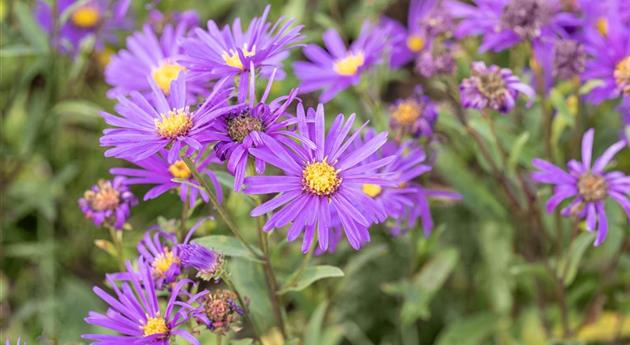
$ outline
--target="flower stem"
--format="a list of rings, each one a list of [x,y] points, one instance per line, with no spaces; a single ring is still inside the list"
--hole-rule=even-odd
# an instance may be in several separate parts
[[[235,287],[233,283],[226,274],[222,274],[221,278],[226,285],[227,285],[229,289],[235,293],[240,304],[243,309],[244,313],[244,317],[251,326],[254,334],[254,338],[261,344],[262,344],[259,334],[258,330],[255,324],[251,318],[249,309],[245,301]]]
[[[109,225],[106,225],[109,231],[112,241],[114,244],[116,253],[116,257],[118,262],[119,268],[121,271],[125,271],[125,263],[122,242],[122,231],[118,231],[113,227]]]

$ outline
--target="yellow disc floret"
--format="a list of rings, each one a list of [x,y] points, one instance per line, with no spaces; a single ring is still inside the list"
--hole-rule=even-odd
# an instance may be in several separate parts
[[[99,180],[97,184],[97,191],[89,190],[84,193],[84,197],[88,202],[93,210],[100,211],[111,210],[115,210],[119,204],[120,200],[120,193],[115,189],[110,181],[103,180]]]
[[[339,187],[342,181],[342,180],[338,175],[338,171],[324,159],[323,161],[310,163],[304,168],[302,176],[302,181],[304,188],[314,194],[321,196],[327,196],[333,194]]]
[[[344,57],[336,60],[333,64],[333,68],[336,73],[343,76],[351,76],[356,74],[358,70],[365,62],[365,58],[363,52],[360,51],[355,53],[350,53]]]
[[[421,106],[416,100],[411,99],[400,102],[393,110],[392,113],[392,117],[399,125],[404,126],[408,126],[413,125],[416,120],[420,117],[421,113]]]
[[[152,263],[152,270],[154,275],[158,277],[164,276],[166,272],[170,269],[172,265],[178,263],[179,259],[165,246],[164,252],[156,256]]]
[[[149,317],[146,322],[142,327],[144,337],[145,336],[149,336],[157,334],[165,334],[168,332],[168,328],[164,319],[158,315],[155,317]]]
[[[601,17],[597,20],[596,25],[596,27],[599,32],[602,36],[607,36],[608,34],[608,22],[606,18],[605,17]]]
[[[223,52],[222,57],[225,63],[229,66],[243,70],[243,63],[239,55],[238,51],[234,50],[233,48],[228,51]],[[243,46],[242,51],[244,57],[253,57],[256,53],[256,49],[255,44],[250,50],[245,42]]]
[[[616,66],[614,73],[614,77],[618,87],[619,87],[625,95],[630,95],[630,56],[627,56],[619,62]]]
[[[159,67],[152,69],[152,77],[156,84],[165,94],[169,94],[170,90],[171,83],[178,77],[180,72],[185,71],[185,67],[173,62],[164,62]]]
[[[179,160],[170,165],[168,169],[171,175],[176,178],[185,179],[189,178],[191,176],[191,172],[187,165],[181,160]]]
[[[92,6],[82,6],[74,11],[71,17],[72,23],[78,27],[83,28],[93,28],[99,23],[101,15],[98,9]]]
[[[193,125],[192,119],[187,110],[187,109],[170,110],[167,114],[161,114],[159,119],[155,120],[156,129],[159,135],[164,138],[173,139],[180,136],[186,135]]]
[[[421,51],[424,47],[425,43],[424,39],[420,36],[416,35],[413,35],[409,36],[406,42],[408,48],[413,52],[417,52]]]
[[[372,198],[374,198],[381,194],[382,190],[382,188],[380,185],[367,183],[362,185],[362,191],[367,195]]]

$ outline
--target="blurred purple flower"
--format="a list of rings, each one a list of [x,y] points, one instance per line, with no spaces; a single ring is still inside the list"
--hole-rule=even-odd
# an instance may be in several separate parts
[[[590,129],[585,134],[582,141],[582,162],[572,160],[567,164],[568,172],[567,172],[547,161],[540,159],[533,159],[532,164],[538,171],[532,173],[532,177],[536,182],[554,185],[553,195],[547,202],[547,210],[550,214],[564,199],[573,198],[571,202],[560,211],[563,216],[573,216],[579,219],[586,219],[586,226],[589,231],[598,231],[594,246],[598,246],[605,240],[608,230],[608,222],[605,211],[605,201],[610,198],[618,203],[624,209],[630,221],[630,177],[619,171],[605,172],[606,165],[611,161],[615,154],[625,147],[625,141],[619,141],[612,145],[591,165],[592,149],[594,130]]]
[[[287,237],[289,241],[293,241],[304,231],[304,237],[302,247],[303,252],[308,251],[317,231],[317,237],[321,250],[327,250],[329,243],[332,214],[336,212],[351,246],[356,249],[369,240],[369,234],[365,228],[379,219],[375,211],[376,204],[361,191],[361,185],[365,183],[388,185],[392,183],[389,175],[377,173],[377,169],[390,163],[394,157],[388,157],[374,162],[369,165],[358,164],[379,149],[386,141],[386,133],[380,133],[356,149],[349,146],[359,137],[359,129],[348,138],[355,116],[351,114],[347,121],[341,113],[334,120],[328,134],[325,133],[323,104],[316,109],[308,108],[308,121],[303,107],[299,104],[297,112],[297,126],[301,134],[307,137],[315,144],[315,148],[289,141],[285,142],[283,147],[272,141],[268,145],[269,150],[249,149],[251,154],[277,167],[282,171],[282,175],[274,176],[253,176],[245,179],[245,194],[277,194],[277,196],[252,210],[251,216],[256,217],[282,207],[279,211],[270,216],[262,230],[267,231],[292,223],[288,230]]]
[[[415,64],[415,71],[424,77],[429,78],[438,74],[454,74],[456,67],[456,63],[454,58],[454,54],[458,47],[457,45],[449,40],[441,41],[442,42],[435,40],[429,48],[423,51],[416,57]]]
[[[436,106],[427,95],[423,95],[423,91],[421,86],[417,86],[412,96],[405,99],[400,99],[390,106],[390,127],[395,134],[398,140],[405,134],[409,134],[413,136],[421,136],[430,137],[433,133],[433,128],[437,120],[438,115]]]
[[[167,161],[172,164],[179,157],[181,148],[189,147],[197,151],[202,150],[205,131],[212,120],[232,108],[226,105],[230,91],[222,88],[222,83],[217,84],[201,106],[194,110],[190,108],[196,104],[196,99],[188,95],[184,76],[179,76],[171,85],[169,96],[164,95],[161,89],[151,79],[150,84],[152,88],[154,105],[137,91],[132,92],[129,98],[123,97],[118,98],[118,103],[115,109],[118,115],[113,115],[106,112],[101,113],[107,124],[118,128],[105,129],[100,140],[101,146],[112,147],[105,152],[106,157],[115,157],[135,161],[141,160],[154,155],[161,150],[168,148]]]
[[[251,68],[260,69],[263,75],[270,75],[275,68],[279,70],[278,76],[283,77],[282,66],[283,60],[287,57],[289,52],[303,37],[300,33],[302,26],[293,26],[293,21],[280,18],[273,26],[266,21],[271,7],[267,5],[261,17],[252,19],[246,31],[241,31],[241,22],[239,18],[234,21],[232,27],[226,25],[221,31],[215,22],[211,20],[207,23],[208,31],[199,28],[195,29],[190,37],[182,42],[182,46],[186,53],[184,64],[190,71],[194,78],[206,81],[211,79],[228,78],[235,76],[242,75],[246,81]],[[247,88],[247,83],[241,83],[241,87]]]
[[[453,17],[461,19],[455,32],[457,38],[480,35],[484,37],[479,49],[482,53],[489,50],[496,52],[504,50],[524,41],[540,42],[552,37],[567,35],[564,27],[575,27],[579,25],[578,19],[572,14],[562,11],[562,1],[558,0],[474,0],[474,5],[455,0],[448,0],[444,6],[446,11],[450,13]]]
[[[150,268],[141,258],[138,262],[138,272],[134,271],[131,264],[127,261],[127,272],[114,275],[107,275],[107,281],[114,292],[114,296],[97,287],[93,288],[94,293],[109,305],[107,312],[103,314],[91,311],[85,319],[86,323],[111,330],[118,334],[82,334],[83,339],[91,340],[93,344],[106,345],[110,344],[159,345],[168,345],[174,337],[179,336],[190,344],[199,345],[199,341],[182,326],[188,322],[194,309],[192,305],[206,293],[205,291],[191,296],[184,302],[181,298],[186,286],[191,283],[188,279],[181,280],[168,291],[168,300],[166,304],[159,304]]]
[[[138,243],[137,248],[138,252],[142,258],[151,268],[151,275],[154,280],[157,289],[163,289],[168,285],[176,281],[181,272],[181,260],[176,247],[178,242],[175,234],[163,231],[146,231],[143,239]]]
[[[206,295],[201,302],[202,308],[196,309],[194,316],[198,322],[205,325],[208,329],[217,334],[225,334],[238,321],[238,317],[244,315],[244,310],[238,303],[238,296],[233,292],[229,290],[224,290],[220,289],[212,292]]]
[[[105,48],[105,42],[116,42],[116,31],[128,30],[131,26],[131,22],[126,20],[125,16],[129,7],[130,0],[89,0],[85,1],[71,0],[58,0],[56,14],[48,3],[42,0],[38,0],[35,11],[35,17],[43,29],[52,39],[51,44],[62,52],[71,55],[78,53],[83,40],[92,34],[95,38],[94,50],[99,51]],[[67,15],[67,20],[63,23],[58,23],[60,27],[58,33],[54,33],[55,21]]]
[[[108,92],[108,96],[113,98],[127,95],[133,91],[137,91],[150,98],[152,90],[149,80],[152,80],[163,93],[168,94],[172,83],[181,73],[185,73],[186,69],[181,64],[182,50],[178,43],[191,27],[189,22],[184,21],[174,25],[167,24],[158,38],[150,25],[145,25],[143,31],[132,34],[127,40],[127,49],[120,51],[112,57],[105,71],[105,80],[113,87]],[[204,90],[202,83],[195,83],[189,82],[187,86],[187,92],[199,94]]]
[[[256,102],[255,89],[255,76],[251,73],[249,81],[241,80],[245,84],[249,84],[246,94],[239,94],[239,105],[229,112],[216,119],[205,133],[203,138],[207,142],[216,142],[214,149],[218,157],[223,160],[227,160],[227,168],[234,176],[234,191],[240,190],[245,174],[250,155],[249,150],[253,148],[265,149],[267,140],[279,141],[283,138],[295,138],[302,139],[300,135],[286,129],[291,122],[290,119],[295,117],[287,113],[287,109],[296,98],[298,90],[293,88],[287,96],[282,96],[267,103],[267,98],[273,83],[275,70],[271,76],[260,102]],[[260,159],[254,159],[257,174],[264,174],[265,166],[264,161]]]
[[[159,152],[148,158],[134,162],[132,162],[140,168],[113,168],[109,171],[115,175],[127,176],[126,183],[130,185],[139,184],[155,185],[144,196],[144,200],[149,200],[157,197],[170,190],[177,190],[180,198],[184,202],[188,202],[191,209],[194,206],[200,196],[204,202],[209,202],[209,197],[204,189],[194,178],[192,173],[188,168],[184,161],[178,160],[170,164],[166,160],[167,150],[160,150]],[[200,153],[194,160],[199,174],[208,176],[213,185],[218,201],[222,203],[223,193],[219,182],[213,171],[207,168],[209,164],[218,164],[220,161],[213,152],[204,158]],[[174,179],[182,180],[186,183],[174,181]],[[206,151],[202,149],[201,152]]]
[[[323,38],[327,51],[315,44],[309,44],[304,47],[303,52],[310,62],[298,61],[293,64],[295,74],[300,81],[300,92],[310,92],[320,89],[324,89],[319,98],[320,102],[325,103],[331,100],[334,96],[352,85],[357,85],[363,73],[379,61],[386,41],[386,35],[382,28],[375,28],[369,22],[364,22],[358,37],[347,49],[338,32],[333,29],[329,29],[324,33]]]
[[[89,190],[84,193],[83,197],[78,200],[79,206],[86,218],[91,220],[96,226],[102,226],[104,223],[118,230],[122,229],[126,221],[129,217],[131,208],[137,204],[138,200],[129,189],[125,177],[116,176],[111,180],[101,180]]]
[[[502,113],[508,113],[514,107],[519,93],[523,93],[531,99],[535,97],[533,89],[519,80],[519,78],[514,75],[511,70],[494,65],[487,67],[484,62],[478,61],[472,64],[472,73],[471,77],[464,79],[460,85],[460,91],[461,103],[465,108],[484,109],[489,108]]]

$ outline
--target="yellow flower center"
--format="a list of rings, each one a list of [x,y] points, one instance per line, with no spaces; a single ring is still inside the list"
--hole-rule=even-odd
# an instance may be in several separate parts
[[[614,73],[614,77],[617,84],[624,94],[630,95],[630,56],[627,56],[619,62],[616,66]]]
[[[143,332],[145,337],[157,334],[165,334],[168,332],[168,328],[164,319],[158,315],[159,316],[148,318],[144,326],[142,326]]]
[[[606,18],[605,17],[601,17],[597,20],[596,25],[596,27],[599,32],[602,36],[607,36],[608,34],[608,22]]]
[[[176,63],[170,62],[164,62],[159,67],[152,69],[152,77],[156,84],[165,94],[169,94],[170,90],[170,86],[173,81],[178,77],[179,73],[186,70],[184,67]]]
[[[327,196],[333,194],[339,187],[342,181],[339,177],[336,169],[326,162],[326,158],[323,161],[310,163],[304,168],[302,176],[302,181],[304,188],[314,194],[321,196]]]
[[[227,65],[238,69],[243,70],[243,64],[237,50],[231,49],[227,52],[223,52],[222,57]],[[256,49],[255,45],[249,50],[246,42],[243,46],[242,51],[244,57],[253,57],[256,53]]]
[[[374,198],[381,194],[382,191],[382,187],[376,184],[373,184],[367,183],[362,185],[362,190],[364,193],[372,198]]]
[[[409,126],[413,124],[421,115],[421,105],[414,100],[405,100],[407,101],[400,102],[393,111],[392,114],[393,119],[399,124],[403,126]]]
[[[179,262],[179,259],[173,255],[173,253],[165,246],[164,252],[155,257],[154,261],[152,263],[152,267],[154,275],[159,277],[164,276],[167,271],[169,270],[172,265]]]
[[[190,170],[186,164],[181,160],[179,160],[174,163],[170,165],[168,169],[172,176],[176,178],[185,179],[189,178],[192,174]]]
[[[359,52],[355,53],[350,53],[343,58],[337,59],[333,64],[333,68],[336,73],[343,76],[351,76],[356,74],[358,70],[365,62],[365,58],[363,52]]]
[[[164,138],[174,139],[175,137],[186,135],[192,127],[193,123],[191,117],[186,109],[171,110],[166,114],[161,114],[160,119],[156,119],[155,122],[156,128],[159,135]]]
[[[100,14],[98,9],[94,7],[90,6],[83,6],[74,11],[71,17],[73,24],[81,28],[91,28],[95,27],[98,23],[100,19]]]
[[[118,205],[120,201],[120,194],[112,185],[110,181],[100,180],[97,184],[98,191],[96,192],[89,190],[84,193],[84,197],[89,203],[92,209],[97,211],[114,210]]]
[[[588,172],[579,177],[578,182],[578,190],[580,194],[586,202],[594,201],[598,201],[604,199],[607,195],[608,191],[608,187],[606,181],[603,177],[598,175],[594,175]]]
[[[424,47],[425,43],[423,38],[419,36],[415,35],[411,35],[413,36],[409,36],[406,43],[408,48],[413,52],[417,52],[421,51]]]

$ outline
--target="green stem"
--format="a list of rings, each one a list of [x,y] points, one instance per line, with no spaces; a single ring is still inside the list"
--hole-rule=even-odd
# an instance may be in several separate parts
[[[187,230],[186,225],[188,217],[188,202],[183,200],[182,205],[182,210],[181,214],[180,225],[177,229],[178,231],[177,236],[180,242],[183,241]]]
[[[122,242],[122,230],[117,230],[113,227],[109,225],[106,225],[109,231],[111,239],[114,244],[116,253],[116,258],[118,262],[119,268],[121,271],[125,271],[125,262],[123,249]]]
[[[267,236],[262,229],[262,217],[258,217],[258,224],[259,222],[258,231],[260,244],[263,252],[263,264],[267,288],[274,315],[275,318],[281,333],[285,340],[287,338],[285,325],[283,317],[280,299],[277,293],[278,291],[278,284],[272,268],[269,252]]]
[[[298,280],[308,265],[310,261],[315,250],[315,248],[317,241],[312,240],[311,247],[310,247],[308,252],[304,256],[302,261],[300,265],[288,281],[286,285],[284,286],[293,286]]]
[[[244,312],[244,316],[246,320],[251,326],[254,334],[254,338],[261,344],[262,344],[259,334],[258,330],[255,324],[250,317],[250,313],[249,308],[245,301],[237,290],[232,282],[226,274],[221,276],[222,281],[227,285],[229,289],[235,293],[240,304]]]

